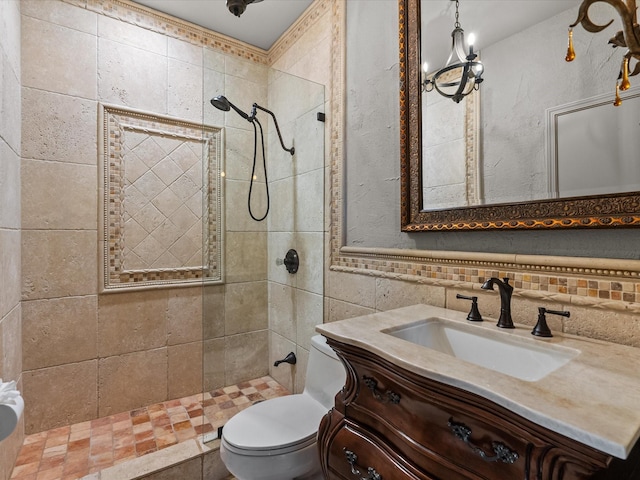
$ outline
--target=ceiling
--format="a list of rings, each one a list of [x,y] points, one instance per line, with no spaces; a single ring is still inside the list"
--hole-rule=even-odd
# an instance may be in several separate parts
[[[568,9],[575,8],[576,15],[581,0],[461,0],[459,6],[459,21],[466,35],[473,32],[476,36],[476,50],[482,49]],[[455,3],[450,0],[422,0],[422,46],[423,60],[427,60],[432,67],[444,66],[451,49],[451,32],[454,26],[455,16]]]
[[[266,50],[270,48],[274,43],[303,13],[313,0],[265,0],[250,4],[239,18],[230,13],[226,6],[226,0],[133,0],[137,3],[198,25]]]

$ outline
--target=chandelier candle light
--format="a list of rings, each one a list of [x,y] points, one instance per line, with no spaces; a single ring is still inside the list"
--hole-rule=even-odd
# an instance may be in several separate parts
[[[455,22],[452,34],[452,49],[445,66],[429,77],[427,61],[423,63],[423,70],[425,77],[423,84],[423,91],[430,92],[434,90],[445,97],[450,98],[458,104],[465,96],[478,89],[483,80],[482,75],[484,71],[484,65],[477,58],[477,54],[474,53],[473,46],[476,37],[472,34],[469,35],[469,45],[464,42],[464,32],[459,21],[459,0],[455,0]]]
[[[604,25],[594,24],[588,16],[588,10],[594,3],[601,2],[608,3],[616,9],[621,18],[623,30],[619,31],[607,42],[614,47],[626,47],[627,51],[623,58],[619,75],[616,81],[616,93],[614,105],[619,106],[622,102],[618,92],[630,89],[629,76],[634,76],[640,73],[640,27],[637,22],[637,13],[636,0],[584,0],[579,9],[578,18],[569,28],[569,37],[567,54],[565,59],[568,63],[576,58],[573,43],[573,33],[572,28],[580,23],[587,32],[595,33],[600,32],[612,24],[613,20]],[[630,60],[635,59],[635,67],[630,74]]]

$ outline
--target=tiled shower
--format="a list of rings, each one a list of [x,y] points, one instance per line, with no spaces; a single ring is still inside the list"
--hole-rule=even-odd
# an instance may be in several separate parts
[[[297,30],[294,44],[274,55],[232,42],[219,44],[217,35],[157,14],[128,1],[24,0],[3,3],[3,19],[13,26],[2,40],[4,73],[3,94],[11,88],[9,71],[15,72],[15,87],[21,100],[10,113],[14,132],[5,129],[9,119],[3,118],[2,148],[15,157],[10,175],[21,188],[1,191],[16,208],[2,210],[3,279],[13,293],[3,298],[0,320],[5,360],[0,364],[2,377],[17,379],[27,404],[23,428],[26,435],[101,418],[263,377],[269,373],[289,392],[301,391],[312,328],[323,320],[325,124],[318,120],[318,112],[326,112],[322,64],[310,69],[307,54],[326,51],[330,17],[326,11],[314,12],[314,31]],[[105,250],[100,248],[100,125],[98,113],[101,104],[222,128],[224,182],[220,242],[224,268],[224,282],[203,285],[202,281],[101,292],[100,281]],[[280,152],[270,117],[260,118],[267,129],[268,159],[271,211],[264,223],[249,219],[246,202],[253,151],[252,126],[232,112],[224,114],[210,106],[209,98],[222,93],[246,111],[254,101],[276,113],[286,143],[295,143],[296,157]],[[300,252],[300,273],[291,276],[278,262],[291,247]],[[0,459],[13,459],[22,440],[21,431],[0,447]],[[291,351],[298,355],[298,367],[269,367]],[[263,179],[258,172],[256,200],[264,206]],[[2,461],[1,479],[9,477],[8,462]],[[282,71],[310,76],[317,84]],[[157,268],[153,263],[136,265],[141,270]],[[125,237],[136,232],[124,228]]]

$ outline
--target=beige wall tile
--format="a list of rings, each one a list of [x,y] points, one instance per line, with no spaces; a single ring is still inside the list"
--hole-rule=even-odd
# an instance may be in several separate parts
[[[20,73],[20,53],[21,49],[20,42],[21,20],[21,14],[22,2],[14,0],[1,2],[0,9],[1,28],[0,31],[0,44],[5,54],[8,65],[16,73]]]
[[[29,60],[22,63],[22,86],[92,99],[96,98],[97,59],[96,36],[73,29],[25,16],[21,24],[22,32],[21,52],[23,58]]]
[[[328,272],[328,285],[329,289],[328,294],[331,298],[359,305],[363,307],[375,308],[376,278],[369,276],[357,275],[341,272]]]
[[[96,148],[97,140],[97,106],[96,101],[52,93],[31,88],[23,88],[22,93],[23,102],[22,135],[23,139],[22,152],[23,158],[47,160],[81,164],[96,165],[97,152]]]
[[[0,135],[11,148],[14,152],[19,153],[21,148],[21,105],[20,62],[15,65],[11,64],[11,51],[3,50],[5,55],[0,56],[0,64],[1,68],[0,73],[0,86],[2,86],[0,93],[0,104],[3,113],[0,116]]]
[[[312,293],[301,290],[296,290],[296,304],[297,318],[296,327],[297,331],[296,338],[297,344],[304,349],[309,350],[311,347],[311,337],[317,334],[315,330],[315,326],[323,323],[323,300],[322,295]]]
[[[488,292],[472,290],[466,290],[451,288],[446,288],[446,300],[445,307],[449,309],[467,313],[467,315],[470,311],[471,305],[471,300],[459,299],[455,296],[459,294],[470,297],[474,296],[478,297],[478,309],[483,317],[489,318],[497,320],[500,310],[499,300],[497,303],[495,294]]]
[[[230,284],[226,286],[225,307],[225,335],[232,335],[260,330],[268,328],[267,285],[266,281],[253,282]]]
[[[0,228],[0,319],[4,317],[9,311],[13,310],[20,301],[21,257],[21,233],[17,230],[9,230]],[[19,203],[18,198],[15,203]]]
[[[571,306],[564,306],[560,303],[540,300],[534,300],[522,298],[515,296],[512,299],[511,311],[512,313],[512,318],[515,323],[527,325],[533,327],[537,323],[538,315],[538,307],[544,307],[550,310],[562,311],[565,310],[571,310]],[[554,332],[563,332],[564,317],[551,314],[547,314],[546,317],[549,328]],[[495,319],[499,318],[499,314]]]
[[[298,362],[294,365],[287,363],[282,363],[276,367],[274,364],[276,360],[282,360],[291,352],[296,353],[296,343],[276,333],[270,331],[269,340],[269,375],[277,382],[291,392],[293,392],[295,388],[296,373],[299,367]]]
[[[204,287],[203,310],[203,335],[205,339],[216,338],[224,335],[224,323],[225,313],[224,309],[225,285],[210,285]]]
[[[270,69],[264,65],[227,55],[224,57],[225,61],[225,73],[230,76],[257,84],[266,97],[266,89],[268,74]],[[251,101],[250,105],[255,102],[263,106],[267,105],[264,103],[265,98],[258,98],[256,95],[256,99]],[[229,79],[232,81],[235,79]]]
[[[298,346],[296,350],[297,362],[295,374],[294,388],[293,393],[302,393],[305,387],[307,367],[308,367],[309,351],[305,349]]]
[[[22,357],[22,333],[21,310],[21,305],[17,304],[0,322],[0,329],[2,333],[0,339],[2,345],[0,348],[0,372],[4,381],[19,380],[23,370]]]
[[[292,287],[274,282],[269,282],[268,318],[269,330],[284,337],[293,342],[296,342],[296,324],[297,322],[295,306],[297,302],[296,296],[296,292]]]
[[[98,29],[100,37],[160,55],[166,56],[168,52],[167,48],[168,40],[167,36],[152,31],[105,15],[97,15],[98,19]]]
[[[293,365],[287,363],[283,363],[276,367],[274,364],[275,361],[284,359],[290,352],[296,353],[296,343],[274,332],[270,332],[269,338],[270,343],[269,352],[269,373],[271,377],[292,393],[294,390],[296,374],[298,367],[297,363]]]
[[[267,221],[257,222],[251,218],[247,205],[250,186],[249,180],[250,174],[249,172],[244,180],[237,180],[227,179],[225,182],[225,226],[228,232],[265,232],[267,229]],[[264,187],[264,183],[256,183],[252,191],[252,213],[258,218],[264,215],[266,208],[266,199]],[[273,199],[274,183],[270,183],[270,191]],[[270,211],[268,219],[275,215],[276,209]]]
[[[37,231],[23,230],[22,235],[22,295],[24,300],[97,294],[97,236],[95,231]]]
[[[227,232],[225,240],[225,255],[226,257],[225,274],[228,285],[233,283],[265,280],[267,272],[266,256],[267,236],[266,232]]]
[[[85,9],[76,7],[57,0],[21,0],[21,13],[26,16],[46,21],[50,23],[66,27],[93,35],[97,35],[97,16]]]
[[[28,229],[85,229],[90,230],[96,228],[97,195],[96,186],[97,171],[96,166],[67,164],[56,162],[48,162],[36,160],[22,160],[22,227]]]
[[[569,305],[564,308],[571,312],[571,318],[563,318],[564,324],[564,331],[567,333],[628,345],[636,347],[640,347],[640,316],[636,315],[632,315],[620,312],[601,310],[590,307],[582,307],[575,305]]]
[[[297,247],[294,232],[286,232],[270,231],[268,234],[268,250],[267,267],[269,280],[285,285],[295,287],[297,283],[298,274],[289,274],[283,263],[285,257],[289,249],[294,249]]]
[[[225,150],[226,160],[225,171],[227,180],[226,185],[231,180],[239,180],[248,183],[251,177],[253,162],[253,132],[249,133],[246,129],[242,129],[226,126],[225,129]],[[243,188],[239,188],[239,192],[244,192],[244,202],[235,204],[238,208],[246,204],[246,195],[248,191],[248,184]],[[212,107],[216,112],[218,110]],[[256,229],[256,226],[250,230]],[[257,225],[265,225],[261,223]]]
[[[268,330],[262,330],[262,331],[233,335],[225,337],[225,385],[232,385],[244,381],[260,377],[268,374],[268,342]]]
[[[207,48],[203,48],[203,55],[204,67],[211,70],[224,74],[226,69],[225,65],[226,55],[218,51]]]
[[[175,117],[190,120],[196,122],[201,122],[203,117],[203,108],[213,108],[207,101],[206,105],[203,101],[203,83],[202,66],[171,58],[168,61],[168,88],[167,92],[168,114]]]
[[[376,310],[383,311],[418,304],[425,304],[444,307],[445,303],[445,288],[441,287],[419,284],[397,280],[378,278],[376,281]]]
[[[9,228],[16,229],[20,228],[21,216],[20,191],[21,185],[20,175],[21,163],[19,155],[13,150],[9,146],[1,137],[0,140],[0,158],[2,158],[2,162],[0,162],[0,177],[3,181],[0,185],[0,228]],[[19,121],[14,122],[19,124]]]
[[[104,102],[136,108],[160,114],[167,114],[167,82],[168,60],[166,56],[136,47],[123,44],[104,38],[99,38],[99,53],[98,66],[100,74],[98,81],[98,99]]]
[[[173,345],[201,340],[203,335],[203,291],[202,287],[195,287],[193,288],[180,288],[171,290],[168,296],[167,323],[167,345]]]
[[[296,287],[312,293],[323,294],[323,279],[324,275],[323,268],[324,259],[323,252],[323,236],[322,232],[312,233],[299,232],[295,234],[295,248],[298,252],[300,263],[300,267],[295,276]],[[319,228],[321,228],[322,222],[319,218]]]
[[[328,313],[328,321],[331,322],[355,317],[375,313],[375,310],[371,308],[361,306],[357,304],[350,303],[334,299],[330,299]]]
[[[216,96],[223,94],[225,90],[224,86],[225,84],[224,65],[221,72],[206,67],[203,72],[203,93],[204,97],[201,102],[204,104],[203,111],[203,122],[208,125],[223,127],[225,124],[226,113],[212,106],[210,100]],[[228,147],[229,146],[225,145],[225,155],[227,159],[230,159]],[[233,165],[233,162],[228,161],[227,166]],[[229,133],[228,130],[224,132]],[[205,59],[207,63],[209,62]]]
[[[64,365],[31,371],[23,372],[23,396],[25,400],[25,432],[30,434],[95,418],[98,410],[97,394],[98,360],[92,360],[84,362]],[[118,394],[123,395],[122,391]]]
[[[181,398],[199,393],[203,391],[203,345],[200,341],[196,342],[168,347],[168,379],[167,383],[168,393],[167,395],[169,399]]]
[[[112,294],[101,295],[98,300],[98,351],[101,358],[119,354],[152,349],[165,346],[167,339],[167,312],[168,306],[167,293],[164,289],[135,292],[120,292]]]
[[[170,37],[167,38],[168,46],[168,57],[192,64],[196,66],[203,67],[204,61],[204,51],[203,47],[198,46],[186,41]]]
[[[83,297],[72,297],[44,300],[26,301],[22,303],[23,329],[25,333],[22,339],[23,361],[25,370],[32,370],[93,359],[97,358],[97,296],[92,295]]]
[[[203,355],[204,391],[209,391],[229,385],[225,381],[225,348],[226,342],[224,338],[203,340]]]
[[[101,417],[149,405],[167,400],[167,348],[161,348],[141,352],[99,359],[99,377],[98,381],[99,395],[99,401],[98,416]]]
[[[308,58],[314,58],[311,52],[315,48],[321,44],[325,44],[330,42],[331,27],[331,12],[327,12],[315,20],[312,26],[293,44],[274,63],[273,68],[291,73],[321,83],[320,79],[311,75],[315,69],[311,69],[303,70],[296,67],[297,63],[305,61]],[[321,64],[328,69],[329,63]]]
[[[298,217],[296,212],[295,203],[296,185],[293,177],[283,178],[284,179],[270,181],[270,187],[272,210],[269,220],[269,230],[273,232],[293,232],[295,229],[295,223]]]

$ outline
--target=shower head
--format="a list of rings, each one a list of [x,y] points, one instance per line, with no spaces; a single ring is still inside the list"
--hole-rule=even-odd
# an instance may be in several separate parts
[[[226,0],[226,5],[230,12],[235,16],[240,17],[245,10],[248,4],[261,2],[263,0]]]
[[[242,117],[246,120],[250,121],[249,115],[244,112],[237,107],[233,104],[223,95],[220,95],[215,97],[210,100],[211,104],[218,109],[226,112],[230,111],[231,107],[235,111]]]

